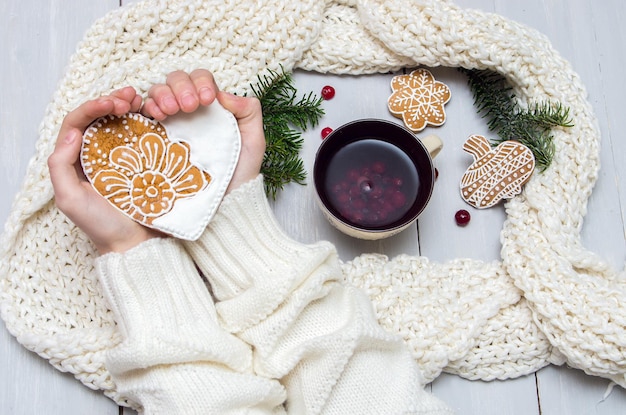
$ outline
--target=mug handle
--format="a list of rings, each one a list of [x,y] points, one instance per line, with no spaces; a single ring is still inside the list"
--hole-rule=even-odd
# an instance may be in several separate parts
[[[425,137],[419,139],[423,143],[431,157],[433,160],[439,153],[443,147],[443,143],[441,139],[436,135],[429,135]]]

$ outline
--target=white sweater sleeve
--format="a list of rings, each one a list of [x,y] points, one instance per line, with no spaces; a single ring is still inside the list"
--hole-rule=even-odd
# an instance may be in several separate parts
[[[251,351],[249,345],[219,327],[212,298],[192,261],[179,242],[168,238],[154,238],[123,254],[108,254],[99,258],[96,263],[105,295],[115,315],[122,341],[107,354],[107,367],[121,395],[140,408],[145,414],[206,414],[210,413],[255,414],[283,413],[284,389],[277,381],[253,375],[251,367]]]
[[[225,328],[253,346],[254,354],[253,361],[255,373],[270,378],[280,379],[287,389],[287,410],[294,414],[451,414],[444,404],[423,390],[423,377],[402,340],[382,330],[376,321],[371,303],[361,291],[341,283],[341,268],[333,245],[324,242],[311,245],[303,245],[286,236],[275,221],[264,193],[262,180],[261,175],[228,195],[205,232],[198,241],[184,244],[209,281],[217,301],[216,308]]]

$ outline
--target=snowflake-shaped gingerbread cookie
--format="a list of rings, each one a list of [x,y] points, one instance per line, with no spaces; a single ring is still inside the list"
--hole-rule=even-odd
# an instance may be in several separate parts
[[[427,125],[440,126],[446,121],[444,106],[451,98],[451,92],[447,85],[436,80],[430,71],[423,69],[417,69],[407,75],[394,76],[391,82],[392,94],[388,99],[388,109],[395,116],[402,119],[407,127],[414,132],[422,131]]]

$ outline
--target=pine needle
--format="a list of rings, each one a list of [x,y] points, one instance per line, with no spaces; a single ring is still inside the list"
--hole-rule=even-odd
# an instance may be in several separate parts
[[[269,71],[269,75],[263,77],[259,76],[257,85],[251,85],[252,91],[260,101],[262,106],[264,130],[266,139],[266,150],[261,169],[263,175],[266,194],[275,199],[278,191],[283,189],[286,184],[293,182],[304,185],[306,177],[306,172],[300,153],[303,143],[302,134],[307,128],[316,126],[324,113],[321,104],[324,99],[310,93],[299,98],[291,76],[281,68],[281,72]]]
[[[499,138],[491,141],[494,146],[504,141],[511,140],[516,140],[525,145],[532,151],[535,157],[537,167],[543,171],[550,165],[553,159],[555,150],[551,129],[555,127],[573,127],[569,112],[569,108],[563,107],[560,103],[544,102],[534,104],[523,110],[518,104],[512,89],[503,76],[498,73],[486,70],[470,70],[462,68],[459,70],[468,76],[468,83],[473,94],[474,102],[478,113],[488,120],[488,128],[498,134]]]

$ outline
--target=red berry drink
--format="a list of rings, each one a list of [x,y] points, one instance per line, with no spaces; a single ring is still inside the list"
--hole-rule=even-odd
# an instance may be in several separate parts
[[[345,221],[359,227],[375,228],[384,228],[401,219],[410,209],[418,193],[419,179],[411,159],[401,150],[390,143],[375,139],[364,139],[349,144],[340,149],[328,164],[324,186],[331,206]]]

